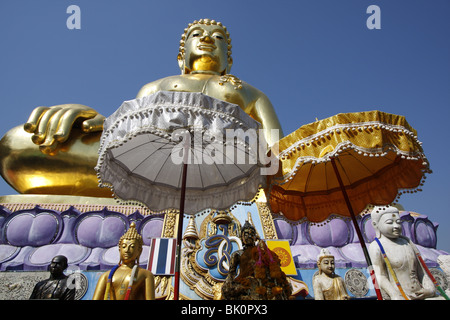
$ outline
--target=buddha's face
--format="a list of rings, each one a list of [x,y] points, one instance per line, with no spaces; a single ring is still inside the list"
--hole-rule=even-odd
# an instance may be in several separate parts
[[[226,33],[221,26],[216,25],[194,24],[188,31],[186,38],[185,45],[184,66],[187,73],[194,73],[211,72],[221,74],[228,68],[228,45]]]
[[[120,244],[119,246],[119,250],[121,259],[125,264],[131,262],[135,261],[140,255],[142,250],[142,248],[139,243],[135,240],[124,239]]]
[[[319,267],[320,271],[325,274],[329,276],[332,276],[333,272],[334,274],[335,266],[335,261],[334,257],[324,257],[320,262]]]
[[[387,213],[382,215],[379,220],[374,227],[378,228],[378,229],[380,233],[388,238],[397,238],[402,235],[402,229],[401,222],[399,214],[394,212],[395,213]]]

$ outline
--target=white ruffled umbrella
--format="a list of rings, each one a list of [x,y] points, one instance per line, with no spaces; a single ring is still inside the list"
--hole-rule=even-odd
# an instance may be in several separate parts
[[[154,211],[161,211],[167,209],[180,209],[178,228],[177,263],[175,282],[175,299],[178,299],[179,281],[179,263],[183,214],[194,214],[208,208],[220,210],[227,209],[238,201],[247,201],[253,198],[261,187],[265,185],[265,176],[261,175],[261,165],[258,155],[258,143],[265,147],[265,141],[259,141],[260,124],[250,117],[238,106],[198,93],[161,91],[152,95],[124,102],[118,110],[105,120],[96,169],[101,187],[110,187],[119,202],[142,204]]]

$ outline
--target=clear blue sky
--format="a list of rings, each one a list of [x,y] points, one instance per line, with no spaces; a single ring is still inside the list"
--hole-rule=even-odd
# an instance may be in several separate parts
[[[0,118],[0,136],[14,126],[24,123],[35,106],[69,103],[84,103],[108,117],[125,100],[133,99],[142,85],[165,76],[179,74],[176,58],[180,36],[188,23],[201,18],[210,18],[223,22],[231,33],[234,63],[231,73],[263,91],[274,104],[286,135],[304,124],[342,112],[377,110],[403,115],[417,131],[433,170],[420,193],[404,195],[400,201],[406,210],[415,211],[429,216],[431,220],[438,223],[438,248],[450,252],[450,149],[448,123],[450,116],[450,0],[397,0],[393,1],[365,0],[287,0],[267,1],[260,0],[194,1],[94,0],[48,1],[0,0],[0,99],[2,114]],[[81,8],[81,30],[70,30],[66,27],[67,7],[74,4]],[[369,30],[366,25],[368,5],[378,5],[381,10],[381,29]],[[0,186],[0,195],[17,193],[2,180]]]

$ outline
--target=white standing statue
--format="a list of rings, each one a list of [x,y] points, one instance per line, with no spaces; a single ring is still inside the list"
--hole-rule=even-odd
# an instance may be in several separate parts
[[[450,255],[440,255],[437,260],[441,268],[445,274],[446,276],[447,281],[450,285]],[[445,290],[446,295],[449,296],[450,294],[450,287]]]
[[[376,232],[376,237],[369,247],[369,253],[379,286],[387,293],[392,300],[422,300],[436,296],[436,289],[434,283],[427,274],[428,269],[421,262],[419,252],[414,244],[406,237],[402,235],[402,227],[398,208],[391,206],[378,206],[373,209],[371,214],[372,224]]]
[[[315,300],[349,300],[350,298],[346,290],[345,284],[341,276],[335,274],[335,259],[333,255],[326,249],[321,249],[320,253],[317,259],[318,268],[319,270],[318,274],[314,276],[313,280],[313,284],[314,296]]]

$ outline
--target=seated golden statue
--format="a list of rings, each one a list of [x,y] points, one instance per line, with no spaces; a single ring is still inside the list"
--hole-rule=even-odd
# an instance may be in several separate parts
[[[49,194],[64,194],[88,196],[111,196],[108,189],[99,188],[96,173],[94,169],[97,162],[99,143],[104,117],[91,108],[80,104],[66,104],[49,107],[39,107],[34,110],[25,124],[9,131],[0,142],[0,153],[1,173],[4,179],[20,193]],[[268,144],[272,145],[275,141],[283,136],[278,118],[270,101],[262,92],[229,73],[233,61],[231,55],[231,40],[226,28],[219,22],[207,19],[201,19],[188,25],[181,39],[178,59],[181,75],[167,77],[144,85],[137,94],[138,98],[163,90],[170,91],[201,92],[212,97],[239,105],[247,113],[262,124]],[[271,129],[278,129],[277,133],[273,137]],[[118,101],[118,107],[122,101]]]
[[[335,274],[335,266],[334,261],[335,259],[333,255],[331,255],[327,249],[322,249],[318,257],[317,263],[319,271],[318,274],[313,277],[313,284],[314,296],[315,300],[349,300],[350,298],[346,290],[345,284],[341,276]]]
[[[231,255],[229,273],[222,287],[222,298],[226,300],[289,300],[292,293],[292,287],[286,277],[285,273],[281,270],[279,257],[265,245],[264,241],[260,241],[255,245],[258,238],[256,231],[253,225],[246,221],[241,231],[241,237],[243,245],[243,249],[236,251]],[[237,269],[239,266],[239,275],[237,275]]]
[[[95,291],[93,296],[93,300],[155,300],[155,289],[154,276],[150,271],[139,267],[139,258],[142,251],[143,240],[136,230],[133,222],[129,229],[121,238],[119,242],[120,261],[118,265],[111,270],[106,272],[101,275],[97,283]]]

